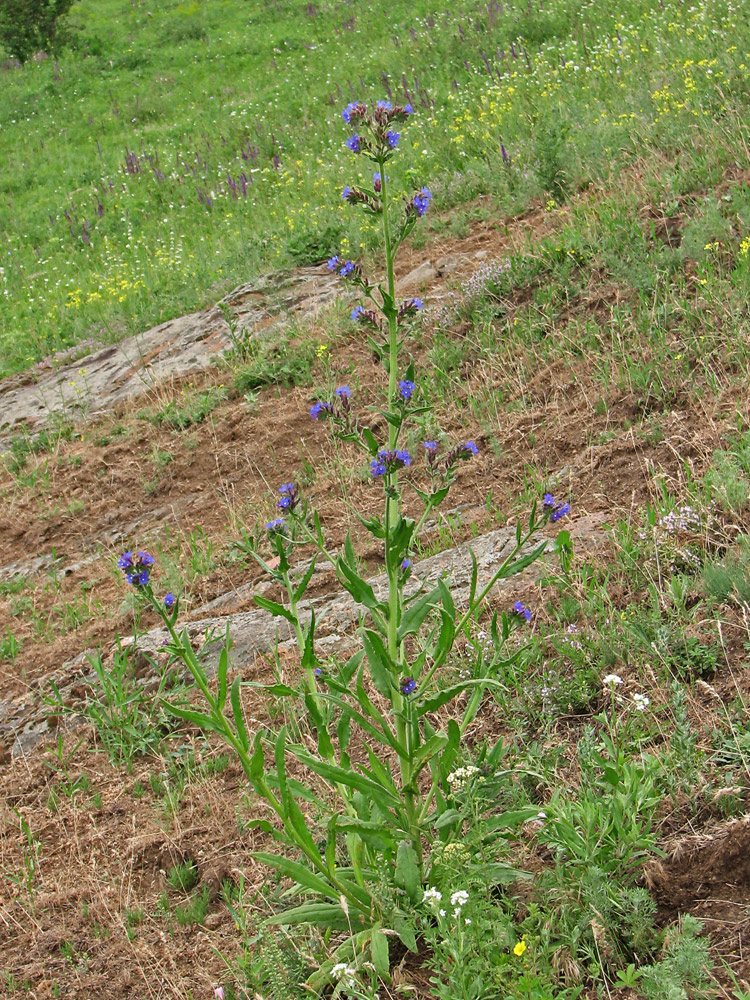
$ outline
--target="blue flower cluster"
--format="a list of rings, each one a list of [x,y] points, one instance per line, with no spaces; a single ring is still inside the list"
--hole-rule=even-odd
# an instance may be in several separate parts
[[[407,696],[413,694],[417,687],[416,681],[412,677],[408,677],[403,679],[401,683],[401,689],[404,695]]]
[[[530,609],[524,605],[521,601],[516,601],[513,606],[513,610],[516,615],[523,618],[530,623],[532,615]]]
[[[560,505],[550,493],[543,494],[543,505],[546,509],[551,510],[550,519],[554,523],[566,515],[570,513],[570,504],[566,502]]]
[[[290,513],[294,511],[299,502],[299,493],[294,483],[285,483],[279,488],[280,498],[277,504],[277,508]]]
[[[286,526],[285,521],[281,518],[276,518],[267,523],[265,527],[267,532],[270,534],[286,534]]]
[[[411,458],[408,450],[399,450],[393,451],[384,449],[378,452],[377,457],[371,460],[371,473],[374,478],[387,475],[403,467],[411,465]]]
[[[426,187],[422,187],[419,193],[414,195],[411,203],[418,216],[424,216],[428,209],[433,196],[430,190]]]
[[[404,400],[410,400],[415,390],[416,386],[414,382],[406,379],[399,380],[399,390],[400,394]]]
[[[154,557],[144,551],[139,551],[135,554],[130,550],[121,555],[117,564],[118,568],[125,571],[127,582],[136,587],[146,587],[149,582],[150,568],[154,563]]]

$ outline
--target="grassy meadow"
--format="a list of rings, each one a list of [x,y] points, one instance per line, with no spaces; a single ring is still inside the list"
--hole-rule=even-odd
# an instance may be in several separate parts
[[[0,774],[0,995],[33,1000],[72,996],[173,1000],[393,1000],[748,1000],[750,996],[750,310],[750,4],[709,0],[489,2],[439,10],[425,4],[83,1],[70,12],[70,43],[58,56],[0,68],[0,375],[24,372],[52,352],[110,342],[214,301],[252,275],[349,256],[385,282],[380,220],[341,199],[344,184],[376,193],[369,164],[346,149],[342,108],[356,99],[413,105],[385,174],[394,219],[402,194],[428,186],[433,197],[395,268],[399,279],[423,259],[459,261],[415,290],[432,309],[383,307],[382,337],[367,341],[349,296],[258,339],[243,335],[208,371],[159,385],[111,412],[55,418],[38,435],[18,433],[0,464]],[[465,586],[450,594],[443,569],[416,598],[408,589],[423,561],[505,530],[512,543],[528,527],[554,544],[475,600],[480,569],[466,556]],[[230,617],[209,635],[188,637],[181,626],[216,615],[247,615],[261,607],[281,623],[267,650],[218,658]],[[348,591],[359,617],[298,618],[305,588],[318,607]],[[507,550],[481,549],[486,580]],[[17,744],[30,719],[39,740]],[[387,602],[366,581],[387,581]]]
[[[622,171],[655,164],[649,193],[654,202],[668,206],[745,158],[748,25],[746,6],[727,2],[599,5],[552,0],[543,4],[491,3],[438,11],[421,0],[414,4],[178,3],[84,2],[70,12],[73,45],[58,57],[3,69],[0,91],[0,241],[0,337],[3,372],[21,371],[51,352],[83,341],[108,342],[213,301],[229,288],[265,269],[322,261],[336,250],[366,255],[373,247],[374,231],[354,223],[336,195],[351,176],[341,136],[340,108],[352,98],[410,100],[420,112],[409,134],[412,178],[433,187],[444,209],[489,194],[498,212],[519,212],[541,196],[559,202],[570,192],[614,181]]]

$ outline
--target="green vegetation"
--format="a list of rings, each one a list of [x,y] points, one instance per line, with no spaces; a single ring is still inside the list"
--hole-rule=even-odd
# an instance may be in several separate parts
[[[3,372],[25,368],[49,352],[88,337],[117,338],[220,297],[221,291],[270,266],[318,262],[339,249],[352,256],[372,250],[375,234],[371,221],[359,226],[337,206],[338,192],[347,180],[339,112],[350,98],[410,100],[420,113],[409,136],[415,158],[400,180],[430,184],[443,209],[489,193],[497,215],[515,213],[540,197],[559,205],[580,189],[595,187],[631,168],[652,178],[654,200],[668,220],[684,193],[696,190],[747,158],[748,20],[741,7],[719,0],[690,5],[635,0],[613,6],[550,0],[544,6],[515,2],[437,13],[423,0],[342,7],[329,3],[236,4],[167,2],[152,10],[120,0],[83,0],[70,12],[71,48],[57,58],[5,71],[0,96],[0,181],[4,193],[0,317]],[[680,252],[719,267],[735,256],[727,216],[707,202],[699,231],[687,234]],[[737,280],[747,280],[750,265],[736,257]],[[712,240],[722,245],[717,260],[704,247]],[[737,214],[748,225],[747,198]]]

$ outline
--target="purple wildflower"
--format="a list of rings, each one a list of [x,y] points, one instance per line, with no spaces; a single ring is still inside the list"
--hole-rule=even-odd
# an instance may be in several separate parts
[[[346,200],[349,196],[351,191],[351,187],[347,185],[344,188],[341,196],[342,200]]]
[[[553,523],[560,519],[566,515],[570,512],[570,505],[567,501],[566,503],[556,508],[551,514],[550,519]]]
[[[401,568],[404,572],[411,568],[412,562],[410,558],[405,558],[401,564]]]
[[[327,261],[327,268],[332,271],[335,270],[340,261],[339,255],[335,255]]]
[[[342,115],[343,121],[348,125],[351,121],[352,113],[357,106],[357,102],[350,102],[342,111]]]
[[[424,216],[428,209],[433,196],[429,189],[425,187],[422,187],[419,193],[416,194],[413,199],[413,204],[418,216]]]
[[[267,532],[270,534],[284,534],[286,531],[286,526],[284,520],[281,518],[276,518],[267,523],[265,527]]]
[[[391,130],[387,130],[386,137],[388,144],[391,149],[394,149],[398,146],[400,138],[400,134]]]
[[[532,617],[530,609],[524,605],[521,601],[516,601],[513,606],[513,610],[516,615],[523,618],[528,622],[530,622]]]
[[[416,387],[414,381],[404,379],[399,381],[399,388],[400,394],[404,400],[409,400],[414,392]]]
[[[408,677],[401,681],[401,689],[404,695],[407,696],[413,694],[417,687],[416,681],[412,677]]]
[[[478,450],[477,446],[474,441],[468,441],[463,445],[463,450],[468,453],[475,456],[478,454]]]
[[[117,563],[118,568],[125,570],[130,568],[133,564],[133,553],[129,551],[122,554]]]
[[[354,269],[355,265],[351,260],[346,260],[339,270],[340,276],[346,277],[352,273]]]
[[[331,403],[327,402],[317,402],[310,408],[310,415],[313,420],[317,420],[321,413],[331,413],[333,408]]]
[[[358,305],[351,311],[350,318],[355,321],[359,319],[360,316],[364,315],[365,311],[364,307],[362,305]]]
[[[340,387],[335,390],[335,396],[339,398],[349,398],[351,395],[351,390],[348,384]]]
[[[176,598],[172,592],[168,592],[165,596],[163,600],[165,607],[169,610],[174,606]]]
[[[376,102],[376,106],[378,109],[389,110],[393,110],[393,104],[389,101],[380,100]]]
[[[414,114],[414,110],[411,104],[406,104],[403,109],[406,114],[410,115]]]
[[[345,144],[352,152],[356,153],[360,152],[360,136],[356,133],[350,137],[346,140]]]
[[[557,506],[557,502],[551,493],[545,493],[543,496],[543,503],[544,507],[549,507],[553,508]]]

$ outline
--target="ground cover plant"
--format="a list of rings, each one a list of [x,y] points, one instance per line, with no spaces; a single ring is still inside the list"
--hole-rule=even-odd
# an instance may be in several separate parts
[[[322,262],[337,248],[354,257],[372,250],[377,233],[372,225],[354,227],[346,213],[331,211],[332,196],[348,179],[335,121],[339,104],[348,99],[409,101],[422,112],[411,133],[415,170],[446,206],[489,194],[491,206],[521,211],[541,196],[561,203],[569,193],[609,179],[646,156],[667,158],[657,199],[668,206],[723,172],[748,142],[742,107],[748,81],[746,5],[717,0],[693,5],[639,1],[613,7],[556,0],[543,4],[474,4],[439,13],[426,3],[358,4],[162,4],[154,11],[118,0],[80,2],[66,16],[69,46],[56,57],[4,64],[0,99],[3,236],[0,309],[4,372],[27,368],[54,350],[84,341],[106,342],[201,305],[265,267]],[[53,160],[55,171],[38,169]]]
[[[701,148],[691,113],[671,119],[671,148],[647,144],[618,180],[575,190],[560,164],[571,144],[551,126],[543,131],[544,185],[518,202],[510,190],[455,203],[443,176],[423,184],[421,151],[409,145],[432,111],[391,99],[362,113],[353,95],[335,129],[350,168],[369,149],[376,160],[332,195],[362,226],[333,223],[326,257],[353,284],[329,310],[254,337],[239,334],[214,371],[154,387],[139,405],[9,438],[2,482],[0,737],[5,794],[0,815],[2,982],[8,996],[280,996],[311,995],[469,997],[744,997],[748,991],[748,586],[747,201],[750,165],[743,143]],[[506,579],[503,563],[536,504],[530,527],[549,551]],[[385,265],[379,263],[370,222],[382,227],[389,202]],[[337,599],[343,587],[362,612],[348,618]],[[425,256],[441,264],[408,281]],[[483,611],[475,599],[496,574]],[[704,128],[727,126],[715,109]]]

